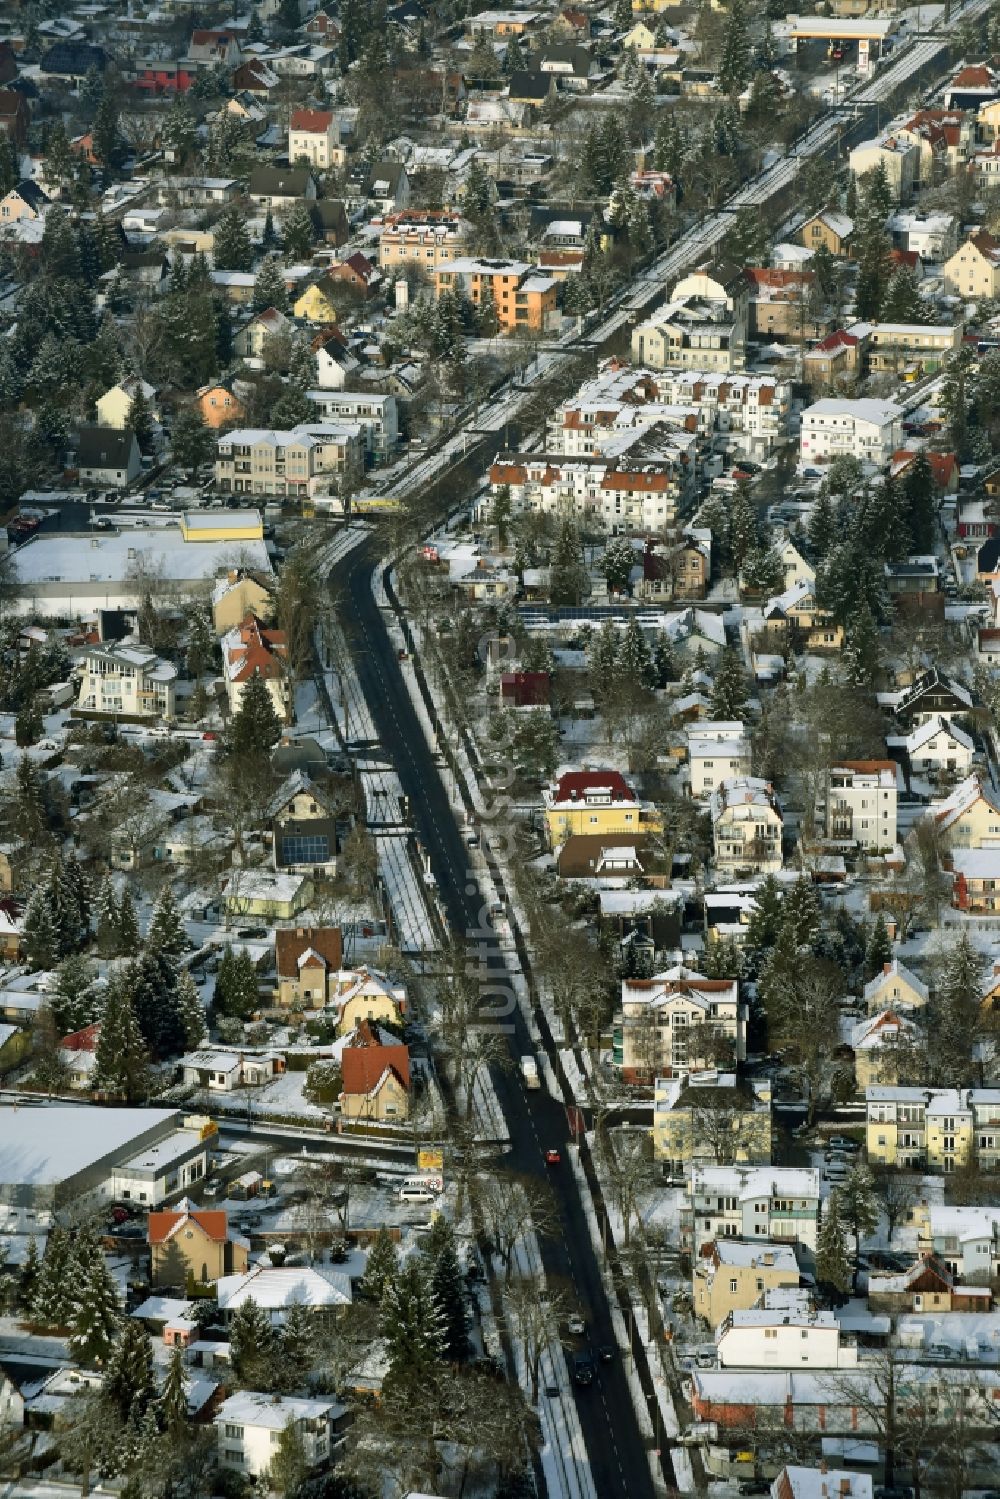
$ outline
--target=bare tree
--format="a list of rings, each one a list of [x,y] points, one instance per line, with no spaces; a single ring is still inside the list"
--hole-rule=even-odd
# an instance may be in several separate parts
[[[919,1200],[919,1180],[909,1177],[895,1167],[873,1169],[875,1191],[887,1222],[888,1234],[891,1239],[897,1225],[906,1216]]]
[[[613,1132],[603,1127],[598,1137],[598,1148],[601,1161],[611,1181],[613,1195],[622,1220],[624,1248],[630,1245],[633,1218],[641,1223],[639,1212],[639,1197],[643,1188],[651,1185],[654,1180],[650,1142],[648,1136],[624,1130]]]
[[[476,1197],[484,1228],[505,1268],[505,1283],[510,1283],[514,1270],[514,1249],[519,1239],[533,1230],[542,1235],[552,1232],[558,1223],[558,1216],[552,1192],[532,1177],[499,1171],[491,1175],[477,1178]]]
[[[519,1277],[509,1281],[504,1294],[504,1306],[512,1335],[520,1347],[523,1362],[530,1379],[531,1403],[536,1406],[538,1401],[541,1359],[547,1349],[559,1343],[561,1325],[569,1308],[568,1299],[561,1291],[542,1293],[536,1280]]]

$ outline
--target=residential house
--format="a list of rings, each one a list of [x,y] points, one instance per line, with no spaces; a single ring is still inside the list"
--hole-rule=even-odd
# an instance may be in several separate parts
[[[262,1086],[285,1071],[285,1061],[279,1052],[256,1053],[229,1051],[206,1046],[181,1057],[177,1065],[181,1068],[184,1084],[214,1093],[232,1093],[241,1089]]]
[[[675,368],[728,372],[739,369],[744,362],[749,323],[750,285],[742,269],[723,261],[700,266],[675,284],[669,304],[633,329],[630,346],[634,362],[656,369]]]
[[[976,915],[991,917],[1000,909],[1000,846],[975,849],[953,849],[949,856],[953,880],[952,903],[958,909]]]
[[[186,60],[195,70],[209,68],[233,69],[240,62],[240,48],[235,31],[200,29],[196,28],[191,33]]]
[[[103,75],[108,66],[108,54],[102,46],[78,40],[69,40],[56,43],[43,53],[38,64],[38,77],[56,80],[77,88],[90,74]]]
[[[0,88],[0,135],[5,136],[18,147],[23,147],[27,140],[28,127],[30,122],[30,110],[24,94],[18,90]]]
[[[335,1001],[339,992],[338,981],[343,956],[341,931],[339,927],[297,927],[278,929],[275,934],[275,959],[278,1004],[284,1008],[296,1010],[322,1009]]]
[[[309,904],[313,897],[313,883],[310,874],[293,871],[270,871],[255,869],[235,869],[224,886],[226,910],[230,918],[259,918],[269,922],[294,920]]]
[[[311,346],[316,362],[316,382],[321,391],[332,390],[343,391],[348,377],[360,368],[359,363],[343,341],[343,336],[337,328],[324,328],[312,341]]]
[[[266,1257],[244,1273],[219,1278],[217,1297],[219,1310],[227,1322],[249,1300],[253,1300],[273,1325],[280,1326],[291,1308],[300,1305],[318,1317],[335,1315],[352,1301],[351,1281],[346,1272],[324,1266],[299,1266],[273,1267]]]
[[[175,716],[175,683],[178,670],[172,663],[160,658],[151,649],[131,640],[89,646],[83,656],[80,686],[73,716],[122,719],[129,721],[148,719],[172,720]]]
[[[200,1208],[183,1197],[174,1209],[150,1212],[147,1222],[147,1241],[150,1246],[152,1263],[151,1282],[153,1286],[186,1286],[191,1283],[212,1284],[223,1276],[244,1273],[248,1267],[249,1242],[230,1230],[226,1211]]]
[[[1000,795],[990,786],[984,783],[980,773],[972,773],[959,783],[949,795],[941,801],[932,801],[929,810],[940,836],[951,849],[978,849],[995,847],[1000,839]]]
[[[921,151],[919,146],[901,134],[862,141],[851,149],[849,157],[850,172],[858,179],[882,165],[884,166],[891,194],[896,203],[907,202],[912,195],[919,173]]]
[[[336,1027],[339,1036],[351,1035],[362,1023],[400,1028],[404,1022],[407,1006],[407,994],[404,986],[392,983],[385,974],[363,965],[355,969],[342,969],[332,981],[334,992],[330,1002],[336,1013]]]
[[[385,159],[366,168],[362,166],[358,182],[359,196],[373,203],[385,212],[397,212],[406,208],[409,203],[411,195],[409,178],[403,162]]]
[[[894,715],[908,727],[929,717],[940,714],[961,715],[971,712],[973,705],[972,696],[961,683],[932,667],[916,677],[902,693],[886,699],[886,705],[892,708]]]
[[[658,830],[659,825],[652,806],[641,802],[619,771],[572,771],[562,774],[556,782],[543,790],[544,813],[551,847],[558,848],[570,834],[633,833]]]
[[[916,146],[918,155],[913,185],[915,191],[935,185],[943,175],[949,175],[964,169],[974,140],[974,119],[960,110],[938,109],[920,109],[895,132],[898,141]]]
[[[807,1291],[801,1291],[764,1293],[763,1306],[747,1310],[737,1309],[731,1312],[717,1332],[716,1341],[719,1368],[845,1369],[858,1367],[858,1343],[842,1334],[841,1324],[832,1310],[814,1308]]]
[[[217,430],[229,424],[241,421],[245,415],[244,403],[236,389],[236,381],[220,381],[208,383],[197,390],[195,400],[205,425],[212,430]]]
[[[266,62],[261,59],[250,59],[234,69],[230,75],[230,85],[236,98],[248,96],[267,104],[280,86],[282,81],[278,73]]]
[[[305,866],[322,866],[331,874],[335,872],[338,843],[336,805],[327,791],[301,769],[292,773],[275,794],[269,808],[271,822],[274,864],[277,869]]]
[[[559,878],[569,880],[598,880],[602,888],[621,888],[644,878],[660,867],[656,851],[648,834],[636,835],[625,842],[620,835],[608,834],[602,835],[581,834],[569,836],[556,853],[556,870]]]
[[[533,56],[532,61],[543,76],[549,75],[559,80],[568,91],[584,91],[601,76],[601,68],[598,59],[588,47],[572,43],[543,45]]]
[[[253,315],[247,323],[237,331],[234,340],[234,350],[239,358],[260,358],[263,354],[266,343],[269,338],[290,332],[294,325],[284,314],[273,308],[269,308]]]
[[[680,963],[648,979],[623,979],[620,1027],[616,1027],[614,1061],[626,1083],[651,1085],[656,1078],[674,1078],[707,1069],[711,1060],[707,1052],[717,1046],[720,1037],[731,1043],[735,1062],[744,1059],[747,1006],[740,998],[738,980],[708,978]]]
[[[959,323],[943,325],[915,323],[885,323],[860,324],[865,331],[864,335],[869,369],[872,374],[900,374],[904,372],[936,373],[962,344],[963,325]]]
[[[963,1308],[955,1305],[955,1274],[945,1262],[932,1253],[923,1253],[907,1270],[888,1273],[871,1270],[868,1279],[868,1302],[870,1310],[875,1313],[887,1313],[897,1316],[909,1313],[945,1313]],[[960,1294],[957,1299],[960,1304],[964,1300]]]
[[[437,262],[433,269],[436,298],[446,291],[458,289],[464,292],[477,307],[491,300],[500,332],[543,331],[557,304],[557,283],[553,278],[521,261],[457,257]]]
[[[287,640],[284,632],[265,626],[249,611],[240,624],[227,632],[222,641],[223,666],[230,714],[235,716],[239,711],[247,685],[254,677],[264,681],[279,721],[291,722],[294,715],[292,685],[289,674]]]
[[[946,293],[975,301],[1000,297],[1000,239],[984,230],[979,230],[971,235],[943,265],[943,284]]]
[[[696,1164],[692,1169],[681,1211],[680,1234],[681,1246],[698,1255],[703,1246],[722,1239],[767,1240],[801,1244],[810,1249],[816,1249],[820,1204],[820,1174],[817,1168]]]
[[[387,1044],[368,1021],[361,1021],[340,1053],[342,1087],[339,1112],[346,1120],[376,1123],[404,1122],[409,1116],[410,1070],[409,1048],[403,1043]]]
[[[237,429],[226,433],[218,443],[215,467],[216,482],[221,492],[279,496],[301,500],[336,489],[345,471],[360,473],[364,467],[364,431],[360,422],[303,423],[289,430]]]
[[[251,200],[266,209],[277,210],[285,209],[297,204],[309,203],[317,197],[316,183],[309,168],[300,167],[285,168],[269,165],[260,165],[251,169],[248,188],[248,194]]]
[[[889,216],[887,227],[894,248],[917,253],[925,264],[936,264],[948,261],[957,249],[957,221],[954,213],[942,211],[932,212],[898,210]]]
[[[947,87],[944,94],[944,107],[950,110],[977,109],[985,103],[995,100],[1000,96],[1000,79],[992,68],[984,64],[972,64],[963,67]]]
[[[822,245],[835,257],[848,256],[851,252],[851,239],[854,229],[853,219],[844,214],[830,210],[824,210],[807,219],[799,231],[801,242],[806,248],[815,251]]]
[[[717,1164],[768,1164],[771,1158],[771,1101],[769,1084],[756,1085],[737,1078],[736,1073],[711,1068],[677,1077],[655,1079],[653,1119],[653,1155],[670,1177],[682,1177],[693,1162]]]
[[[870,1016],[888,1008],[922,1009],[929,1001],[929,988],[897,958],[884,964],[882,970],[866,983],[862,995],[864,1006]]]
[[[221,1402],[213,1419],[218,1433],[218,1453],[220,1465],[252,1478],[268,1476],[280,1441],[287,1428],[293,1429],[297,1437],[296,1447],[307,1471],[326,1466],[331,1456],[334,1426],[344,1417],[345,1409],[329,1398],[316,1398],[240,1391]]]
[[[827,778],[826,801],[826,836],[839,841],[852,841],[869,852],[890,850],[895,846],[897,801],[896,766],[892,760],[844,761],[830,768]]]
[[[989,1205],[954,1205],[938,1203],[924,1199],[914,1206],[911,1216],[917,1229],[920,1254],[932,1254],[946,1265],[949,1272],[965,1286],[990,1287],[1000,1276],[1000,1207]]]
[[[265,622],[273,614],[274,602],[270,590],[258,575],[245,569],[231,568],[216,581],[211,596],[213,625],[216,635],[222,636],[240,625],[248,613]]]
[[[956,453],[943,453],[921,450],[930,467],[935,490],[939,494],[955,494],[959,488],[960,468]],[[892,454],[890,473],[893,478],[903,475],[914,462],[919,454],[912,449],[902,449]]]
[[[305,164],[319,171],[342,168],[346,161],[346,153],[340,143],[339,121],[332,111],[301,108],[292,111],[289,119],[288,138],[288,157],[293,166]]]
[[[381,274],[373,263],[363,254],[356,252],[329,270],[329,277],[332,282],[346,285],[362,296],[366,298],[377,289],[381,280]]]
[[[832,458],[845,454],[879,468],[883,468],[898,445],[901,433],[902,408],[894,403],[871,398],[849,399],[824,398],[806,408],[802,413],[800,439],[800,458],[803,465],[829,462]]]
[[[127,377],[113,386],[96,400],[98,424],[104,428],[123,430],[129,426],[133,402],[139,392],[151,411],[157,393],[152,385],[136,377]]]
[[[0,227],[25,221],[38,221],[43,219],[50,202],[48,196],[34,181],[23,180],[10,190],[0,200]]]
[[[720,874],[731,875],[739,872],[774,873],[783,867],[782,839],[783,819],[772,786],[763,779],[750,776],[740,776],[722,781],[712,793],[710,802],[715,862]]]
[[[328,271],[318,280],[312,283],[301,292],[293,304],[293,313],[296,318],[303,319],[315,325],[326,325],[335,324],[337,320],[336,299],[338,288],[336,282]]]
[[[703,528],[688,528],[680,542],[673,544],[647,539],[642,552],[642,577],[634,584],[635,596],[651,601],[702,600],[707,592],[711,569],[711,533]]]
[[[975,750],[974,742],[968,734],[950,719],[942,715],[933,715],[923,719],[901,742],[906,754],[911,773],[946,781],[969,773]]]
[[[129,83],[130,88],[147,97],[157,97],[184,94],[191,88],[198,70],[184,58],[169,59],[155,57],[136,62]]]
[[[729,722],[708,720],[700,722],[688,732],[688,762],[691,797],[703,800],[712,794],[721,781],[750,775],[751,766],[751,745],[742,720]]]
[[[789,645],[793,651],[813,653],[840,650],[844,642],[844,630],[829,611],[818,604],[815,580],[803,577],[786,588],[783,592],[768,599],[762,608],[760,624],[748,615],[745,621],[755,649],[765,648],[781,652]]]
[[[130,428],[120,429],[102,426],[81,426],[76,446],[76,462],[81,483],[121,489],[128,488],[141,473],[141,455],[135,435]]]
[[[800,1285],[800,1270],[793,1246],[786,1243],[745,1242],[741,1240],[721,1238],[705,1246],[694,1263],[692,1275],[692,1301],[695,1314],[715,1330],[735,1311],[749,1309],[757,1305],[767,1292],[797,1291]]]
[[[900,1006],[899,1010],[885,1009],[858,1022],[852,1029],[851,1046],[853,1051],[856,1086],[862,1092],[874,1084],[895,1085],[898,1081],[902,1047],[915,1037],[916,1027]]]
[[[805,382],[812,387],[831,388],[841,381],[851,381],[859,374],[861,363],[862,341],[860,337],[842,330],[835,330],[804,353],[803,370]]]

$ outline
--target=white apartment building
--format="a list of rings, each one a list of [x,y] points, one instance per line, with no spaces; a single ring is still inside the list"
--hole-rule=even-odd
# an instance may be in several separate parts
[[[362,428],[359,423],[325,424],[317,422],[302,424],[290,430],[238,429],[220,436],[214,469],[216,484],[222,492],[286,496],[300,499],[334,490],[344,472],[364,472],[364,445]]]
[[[876,169],[880,164],[884,165],[891,193],[895,202],[902,203],[911,197],[915,180],[918,174],[921,154],[919,145],[914,142],[891,135],[859,142],[850,152],[849,165],[852,174],[859,178]]]
[[[697,800],[709,797],[722,780],[748,777],[751,769],[751,748],[749,739],[742,721],[699,721],[688,733],[688,756],[691,796]]]
[[[339,123],[334,112],[303,108],[292,111],[289,123],[288,156],[293,167],[304,163],[321,171],[342,167],[346,161],[346,152],[341,145]]]
[[[958,242],[958,230],[956,216],[949,212],[924,212],[900,210],[892,214],[889,219],[887,225],[894,247],[918,255],[925,264],[933,264],[945,261],[956,251]]]
[[[714,432],[729,438],[728,447],[749,457],[766,457],[783,431],[791,400],[790,383],[769,375],[723,374],[706,369],[664,370],[638,369],[608,361],[597,374],[557,408],[547,427],[550,450],[576,455],[603,452],[627,426],[645,426],[662,418],[681,423],[703,435]]]
[[[873,851],[893,849],[896,841],[897,799],[896,767],[894,761],[846,761],[831,768],[828,775],[826,810],[826,831],[829,838],[856,842],[862,848]]]
[[[681,1245],[697,1253],[701,1246],[721,1238],[770,1239],[816,1247],[820,1205],[820,1172],[814,1168],[766,1166],[693,1166],[681,1217]]]
[[[718,1331],[716,1339],[719,1366],[726,1368],[836,1369],[858,1366],[858,1345],[842,1340],[840,1324],[831,1310],[813,1310],[807,1294],[795,1291],[776,1291],[766,1294],[764,1306],[747,1310],[735,1309],[729,1313]]]
[[[660,532],[672,526],[693,495],[697,468],[695,435],[676,431],[656,432],[655,455],[642,460],[633,452],[616,459],[595,456],[567,459],[561,454],[499,454],[490,470],[491,494],[508,488],[514,513],[535,512],[579,517],[587,526],[601,528],[610,535],[637,531]]]
[[[327,1462],[331,1454],[333,1423],[344,1414],[344,1407],[329,1399],[296,1397],[240,1391],[226,1399],[219,1408],[214,1420],[218,1435],[219,1462],[224,1466],[255,1477],[267,1473],[278,1448],[282,1433],[288,1425],[293,1425],[302,1441],[307,1464],[311,1468]]]
[[[1000,1207],[985,1205],[949,1205],[923,1201],[914,1208],[913,1216],[918,1232],[918,1247],[922,1254],[933,1253],[943,1260],[951,1271],[965,1284],[988,1286],[1000,1275]]]
[[[83,658],[83,671],[75,712],[79,716],[120,716],[126,719],[172,719],[175,715],[175,684],[177,668],[134,640],[103,644],[89,648]]]
[[[308,399],[316,405],[318,418],[322,418],[323,422],[343,426],[348,429],[356,425],[361,429],[363,442],[368,452],[385,457],[394,451],[399,441],[398,407],[396,397],[391,395],[346,391],[342,389],[325,388],[307,391]],[[306,424],[308,430],[312,424]]]
[[[826,463],[835,457],[846,454],[881,469],[900,445],[903,410],[894,403],[869,398],[853,399],[824,398],[803,410],[800,437],[800,460],[803,465]]]
[[[620,1045],[615,1048],[616,1062],[626,1083],[651,1083],[657,1078],[674,1078],[706,1067],[709,1060],[691,1045],[692,1027],[706,1027],[730,1039],[736,1060],[745,1058],[747,1006],[740,998],[737,980],[710,979],[680,964],[649,979],[623,979]]]
[[[777,873],[783,866],[782,836],[783,820],[772,786],[761,778],[744,775],[721,781],[711,794],[710,809],[713,829],[714,861],[721,875],[727,876],[739,873]]]

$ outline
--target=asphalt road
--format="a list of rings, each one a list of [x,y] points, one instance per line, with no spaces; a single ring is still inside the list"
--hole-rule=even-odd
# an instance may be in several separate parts
[[[354,630],[354,662],[384,748],[392,755],[404,792],[409,796],[414,827],[427,853],[453,931],[478,931],[481,902],[462,839],[440,776],[413,708],[371,587],[372,570],[377,558],[377,543],[368,543],[349,555],[333,574],[335,586],[350,599],[350,623]],[[594,1347],[617,1342],[579,1190],[565,1159],[572,1147],[564,1107],[544,1090],[525,1092],[518,1067],[511,1072],[495,1073],[493,1082],[510,1128],[511,1146],[506,1163],[518,1172],[550,1183],[555,1189],[560,1216],[560,1234],[540,1241],[546,1273],[572,1289],[587,1320],[589,1340]],[[654,1494],[645,1444],[638,1426],[620,1357],[612,1365],[601,1365],[593,1387],[573,1387],[596,1491],[601,1499],[643,1499]],[[509,1044],[515,1058],[535,1050],[520,1012],[515,1005]],[[562,1167],[546,1168],[544,1150],[555,1145],[565,1158]]]

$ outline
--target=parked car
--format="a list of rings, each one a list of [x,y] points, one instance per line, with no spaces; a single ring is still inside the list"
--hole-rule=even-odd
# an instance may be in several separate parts
[[[828,1142],[828,1148],[835,1150],[855,1153],[860,1150],[860,1146],[858,1142],[850,1138],[839,1135],[831,1136]]]

